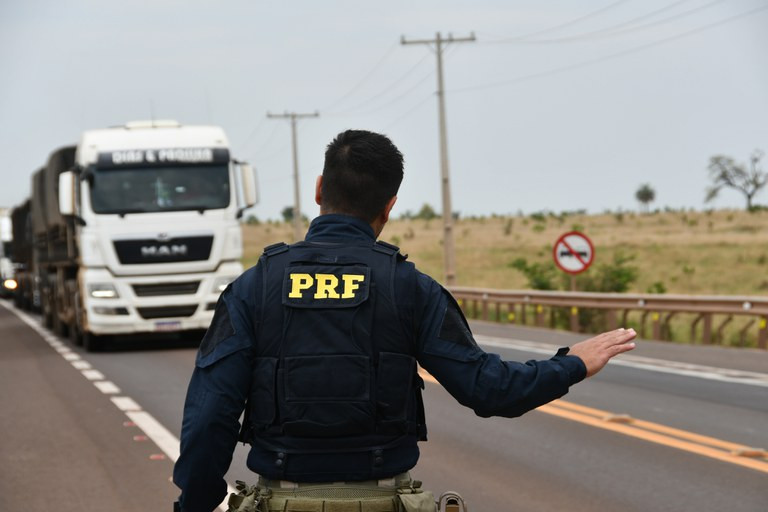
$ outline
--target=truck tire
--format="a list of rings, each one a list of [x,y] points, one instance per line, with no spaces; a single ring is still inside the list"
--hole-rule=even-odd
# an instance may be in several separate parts
[[[55,313],[53,302],[49,294],[45,290],[41,295],[40,305],[42,321],[43,326],[49,329],[53,328],[53,321]]]
[[[54,333],[63,338],[68,338],[69,334],[69,327],[67,323],[61,320],[59,316],[57,311],[53,311],[52,316],[52,329]]]
[[[82,344],[87,352],[98,352],[102,350],[104,345],[104,339],[100,336],[95,335],[92,333],[87,331],[82,333]]]
[[[71,343],[75,346],[83,346],[83,336],[82,332],[77,324],[75,319],[69,326],[69,339]]]

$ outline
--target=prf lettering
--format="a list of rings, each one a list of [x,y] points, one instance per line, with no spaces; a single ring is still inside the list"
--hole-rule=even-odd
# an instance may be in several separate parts
[[[304,292],[316,286],[314,297],[316,299],[349,299],[355,297],[355,291],[359,288],[359,284],[364,281],[365,276],[360,274],[345,274],[341,275],[341,284],[338,277],[332,274],[316,274],[312,275],[307,273],[290,273],[289,277],[291,281],[291,290],[288,296],[290,298],[303,298]]]

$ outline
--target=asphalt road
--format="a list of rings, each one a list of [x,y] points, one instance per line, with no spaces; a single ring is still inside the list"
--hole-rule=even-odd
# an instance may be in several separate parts
[[[422,459],[413,474],[437,494],[450,489],[462,493],[472,512],[509,511],[723,511],[765,512],[768,508],[768,457],[743,448],[768,448],[768,351],[682,346],[642,340],[637,349],[606,368],[601,374],[575,387],[559,402],[515,419],[482,419],[460,406],[437,384],[428,380],[425,394],[430,441],[422,445]],[[40,328],[34,315],[19,317],[5,301],[0,307],[0,429],[0,510],[48,510],[53,502],[57,511],[117,510],[121,511],[168,510],[178,490],[169,482],[180,426],[184,395],[196,353],[190,342],[124,343],[105,353],[87,354]],[[479,323],[472,325],[480,343],[509,359],[522,360],[547,357],[558,347],[583,338],[565,333]],[[244,466],[244,447],[238,447],[228,479],[254,480]]]

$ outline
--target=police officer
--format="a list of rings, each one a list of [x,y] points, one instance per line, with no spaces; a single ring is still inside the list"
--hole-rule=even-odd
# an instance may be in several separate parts
[[[177,507],[186,512],[214,510],[226,495],[225,475],[238,439],[251,444],[247,464],[274,500],[287,485],[298,492],[309,483],[359,483],[366,489],[392,481],[418,491],[407,473],[419,459],[418,441],[427,440],[417,363],[431,373],[452,396],[480,416],[515,417],[566,394],[570,386],[599,371],[614,356],[634,348],[635,331],[618,329],[560,350],[548,360],[521,363],[502,360],[498,355],[486,353],[476,343],[460,308],[448,292],[428,276],[420,272],[393,246],[376,240],[388,220],[403,176],[403,156],[387,137],[366,131],[350,130],[339,134],[327,147],[322,175],[317,179],[315,195],[321,213],[311,224],[305,240],[292,245],[277,244],[266,248],[257,265],[244,273],[221,294],[212,323],[201,343],[186,398],[181,437],[181,452],[174,471],[174,481],[182,490]],[[238,421],[245,410],[243,425]]]

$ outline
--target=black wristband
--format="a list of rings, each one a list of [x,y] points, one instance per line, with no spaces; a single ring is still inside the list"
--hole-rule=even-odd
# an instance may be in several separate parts
[[[556,356],[563,356],[567,355],[570,349],[569,347],[562,347],[557,351]]]

